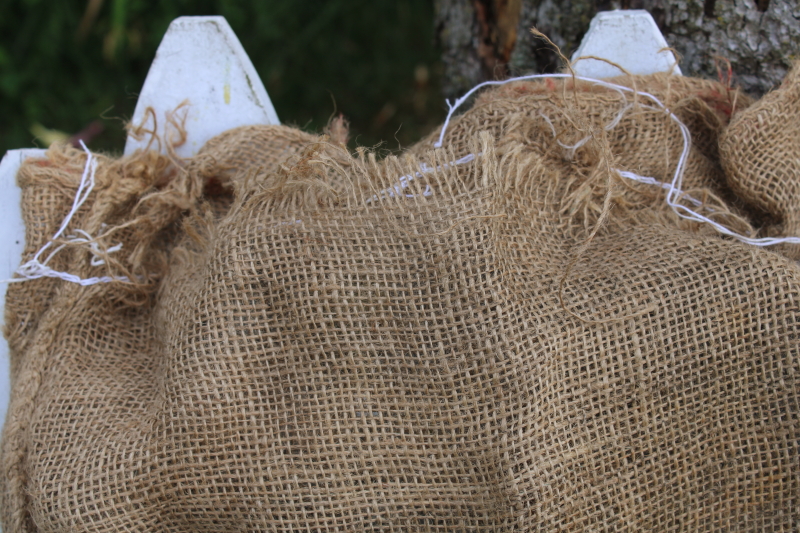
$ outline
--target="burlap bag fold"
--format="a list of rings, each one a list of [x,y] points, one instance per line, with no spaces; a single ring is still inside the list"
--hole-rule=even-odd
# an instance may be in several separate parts
[[[601,91],[586,91],[573,105],[536,97],[551,88],[541,83],[512,96],[498,90],[454,122],[443,149],[431,151],[421,144],[399,158],[354,157],[330,142],[271,126],[231,132],[179,168],[154,156],[100,162],[101,185],[74,224],[123,243],[120,259],[93,268],[87,250],[69,248],[59,267],[87,277],[103,269],[136,281],[85,286],[41,279],[11,285],[6,319],[13,360],[13,397],[2,445],[2,517],[6,531],[791,531],[800,520],[798,267],[781,254],[750,247],[679,219],[663,206],[663,189],[639,183],[625,185],[613,166],[668,180],[676,150],[667,117],[633,106],[614,129],[603,129],[618,114],[619,102]],[[53,150],[46,160],[27,162],[20,171],[29,228],[27,256],[51,235],[70,202],[86,155]],[[729,190],[714,141],[695,146],[686,182],[751,232],[758,229],[738,191]],[[695,135],[725,129],[727,115],[700,101],[685,121]],[[650,159],[634,152],[653,137],[665,144]],[[578,149],[563,148],[588,133],[595,135]],[[278,154],[250,162],[248,152]]]
[[[800,107],[800,64],[796,63],[778,89],[766,95],[748,110],[739,114],[726,131],[720,141],[720,151],[730,187],[756,211],[760,212],[767,235],[800,235],[800,210],[797,205],[800,194]],[[795,260],[800,259],[800,245],[782,245],[781,251]]]

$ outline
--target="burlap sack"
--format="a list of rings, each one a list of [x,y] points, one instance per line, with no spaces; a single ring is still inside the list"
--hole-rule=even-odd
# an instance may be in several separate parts
[[[800,212],[797,199],[800,195],[800,65],[796,64],[786,77],[780,88],[766,95],[752,107],[738,115],[720,140],[720,150],[729,185],[753,210],[761,214],[767,235],[800,235]],[[800,245],[783,245],[780,251],[796,260],[800,260]]]
[[[516,94],[496,91],[452,124],[444,149],[432,152],[422,143],[400,159],[350,155],[331,143],[276,126],[230,132],[180,169],[155,156],[101,161],[96,192],[72,225],[102,235],[103,246],[123,242],[120,259],[92,268],[88,250],[68,248],[57,266],[82,276],[124,273],[137,283],[81,286],[39,279],[10,286],[6,320],[13,361],[13,397],[3,437],[0,501],[5,531],[790,531],[800,523],[798,266],[784,256],[739,243],[680,220],[663,206],[663,189],[625,183],[609,168],[636,165],[635,171],[668,181],[676,149],[668,117],[634,106],[615,129],[601,133],[620,102],[602,91],[586,91],[572,104],[538,96],[552,89],[543,83]],[[30,255],[53,234],[73,197],[86,155],[54,148],[45,160],[27,162],[20,171]],[[726,183],[712,139],[693,148],[689,183],[754,232],[746,207],[726,205]],[[728,120],[700,101],[697,121],[685,120],[696,136],[718,134]],[[558,145],[587,133],[595,137],[575,152]],[[652,137],[664,145],[642,156]],[[547,114],[557,137],[539,118]]]
[[[446,131],[444,143],[460,156],[469,152],[466,145],[481,131],[489,131],[501,144],[512,140],[529,147],[548,159],[549,165],[570,176],[580,173],[584,178],[575,194],[583,207],[574,206],[588,227],[596,221],[598,206],[607,191],[607,172],[597,173],[606,164],[667,183],[671,181],[683,147],[680,128],[665,116],[664,111],[644,96],[618,92],[591,83],[568,80],[515,82],[481,94],[471,109],[452,123]],[[713,81],[663,74],[621,77],[607,81],[654,95],[692,131],[692,142],[684,176],[684,191],[695,196],[706,196],[705,213],[745,233],[753,233],[753,229],[736,215],[750,216],[727,186],[718,151],[718,138],[732,116],[750,105],[753,101],[740,91]],[[618,191],[613,191],[619,207],[654,210],[665,216],[673,216],[663,201],[663,191],[623,180]],[[409,151],[424,158],[424,152],[431,149],[441,133],[438,129]],[[594,140],[576,150],[565,149],[589,135]]]

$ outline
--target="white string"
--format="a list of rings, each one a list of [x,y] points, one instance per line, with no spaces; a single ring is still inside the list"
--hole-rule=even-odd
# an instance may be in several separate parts
[[[420,170],[411,175],[405,175],[400,177],[396,185],[390,188],[382,190],[379,194],[374,195],[364,203],[369,203],[381,199],[390,198],[400,195],[404,189],[408,187],[415,178],[421,178],[424,174],[431,173],[437,170],[446,169],[450,167],[467,163],[472,161],[477,157],[473,154],[469,154],[459,159],[433,168],[423,162],[419,166]],[[422,195],[426,197],[431,196],[433,193],[429,184],[426,184],[426,188]],[[405,197],[412,198],[416,196],[415,194],[404,194]],[[478,156],[482,155],[479,152]]]
[[[624,178],[659,186],[667,190],[666,202],[678,216],[687,220],[708,224],[721,233],[755,246],[769,246],[784,243],[800,244],[800,237],[781,237],[751,238],[740,234],[680,203],[683,198],[698,207],[703,206],[702,202],[685,194],[682,190],[683,177],[691,145],[691,135],[686,125],[675,115],[656,97],[649,93],[597,79],[564,73],[562,74],[538,74],[516,77],[500,81],[489,81],[478,84],[453,103],[446,99],[449,110],[438,140],[433,147],[441,148],[447,128],[456,109],[477,91],[484,87],[502,85],[517,81],[551,78],[571,78],[595,84],[615,91],[622,96],[626,104],[610,123],[603,128],[609,130],[617,126],[625,113],[633,107],[625,97],[625,92],[646,97],[658,107],[642,106],[649,109],[662,109],[680,129],[683,139],[683,147],[671,183],[665,183],[627,171],[613,169]],[[557,140],[558,144],[570,151],[572,155],[589,140],[588,136],[573,145],[566,145]],[[550,127],[554,137],[558,136],[552,123],[541,111],[540,114]]]
[[[650,177],[645,177],[631,172],[614,169],[621,177],[651,185],[655,185],[667,190],[671,190],[672,186],[670,183],[665,183]],[[683,198],[689,201],[697,207],[703,207],[703,202],[685,193],[681,193]]]
[[[75,215],[87,199],[95,186],[95,177],[97,162],[93,155],[81,140],[81,146],[87,154],[87,158],[83,173],[71,208],[59,228],[50,240],[37,251],[33,258],[19,267],[15,272],[19,277],[0,281],[0,283],[9,283],[20,282],[47,277],[56,278],[85,286],[101,283],[107,283],[115,281],[128,282],[130,278],[108,276],[85,278],[72,274],[55,270],[46,265],[52,258],[68,245],[81,244],[88,244],[92,253],[91,266],[99,266],[106,263],[101,256],[118,251],[123,247],[120,243],[103,251],[99,249],[97,241],[85,231],[80,229],[75,230],[75,234],[67,235],[68,240],[51,251],[44,261],[40,260],[41,256],[60,238]]]

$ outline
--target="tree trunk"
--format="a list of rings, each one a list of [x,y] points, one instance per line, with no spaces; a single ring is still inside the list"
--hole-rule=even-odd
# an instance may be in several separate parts
[[[471,0],[435,0],[437,31],[445,65],[444,93],[448,97],[458,96],[481,81],[534,72],[552,72],[562,67],[555,52],[540,39],[533,36],[529,31],[533,26],[547,35],[569,57],[579,45],[593,16],[599,11],[618,8],[647,9],[653,16],[668,42],[683,58],[680,66],[685,75],[716,78],[727,71],[726,62],[730,62],[735,82],[752,95],[761,95],[779,84],[790,67],[792,58],[800,55],[800,8],[794,0]]]

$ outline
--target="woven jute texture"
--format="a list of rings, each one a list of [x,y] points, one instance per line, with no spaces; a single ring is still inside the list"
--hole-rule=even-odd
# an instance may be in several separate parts
[[[722,159],[732,189],[740,196],[748,201],[754,210],[759,210],[764,214],[766,234],[783,235],[800,235],[800,212],[797,199],[800,195],[800,142],[800,65],[796,65],[786,77],[781,87],[763,97],[756,105],[737,115],[720,140]],[[784,245],[780,251],[796,260],[800,260],[800,245]]]
[[[352,156],[334,142],[275,125],[234,130],[212,141],[198,157],[182,163],[149,153],[115,161],[100,157],[96,190],[69,226],[97,235],[101,248],[124,244],[103,266],[92,266],[87,247],[67,247],[51,265],[78,275],[128,275],[133,282],[82,286],[57,280],[36,280],[10,285],[5,322],[12,355],[13,398],[3,435],[0,498],[4,531],[26,531],[791,531],[800,524],[799,269],[789,257],[722,237],[700,224],[685,222],[665,206],[662,187],[622,180],[614,167],[669,182],[683,141],[669,116],[635,101],[613,128],[605,129],[626,105],[615,92],[564,81],[509,85],[486,93],[449,127],[442,150],[431,151],[433,136],[399,156],[379,160],[364,151]],[[722,222],[758,236],[764,209],[724,172],[717,139],[751,102],[720,84],[655,76],[621,80],[660,96],[687,125],[695,138],[684,185]],[[87,155],[58,146],[20,169],[29,258],[54,233],[72,202]]]

